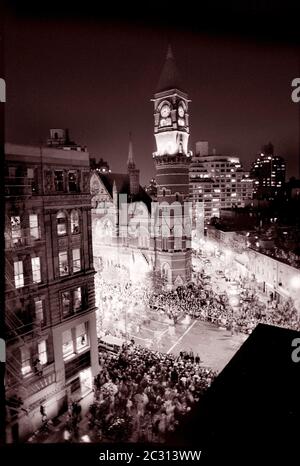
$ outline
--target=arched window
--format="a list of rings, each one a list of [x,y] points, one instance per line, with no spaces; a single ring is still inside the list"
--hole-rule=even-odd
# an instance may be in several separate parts
[[[168,263],[164,263],[161,269],[161,277],[163,281],[166,284],[171,283],[171,272],[170,265]]]
[[[78,210],[74,209],[71,213],[71,232],[72,234],[76,234],[80,232],[79,223],[79,215]]]
[[[62,236],[67,234],[67,218],[65,213],[61,211],[57,214],[56,218],[57,220],[57,232],[58,236]]]
[[[166,191],[167,190],[163,189],[163,197],[165,197],[166,193]]]

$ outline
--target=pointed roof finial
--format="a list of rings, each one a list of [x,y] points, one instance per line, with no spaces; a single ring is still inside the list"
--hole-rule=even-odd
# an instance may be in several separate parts
[[[127,167],[130,168],[135,168],[135,163],[133,153],[132,137],[132,133],[130,131],[129,136],[129,148],[128,152]]]
[[[179,74],[174,57],[171,45],[169,42],[167,51],[166,58],[160,77],[156,91],[157,93],[172,89],[178,89],[183,90]]]
[[[174,59],[172,48],[170,43],[169,42],[167,52],[166,59]]]

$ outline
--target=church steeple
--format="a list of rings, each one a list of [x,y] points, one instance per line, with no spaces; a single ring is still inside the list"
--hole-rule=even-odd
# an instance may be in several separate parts
[[[180,80],[171,46],[169,45],[164,66],[159,81],[158,89],[154,95],[154,133],[156,141],[157,149],[155,156],[182,154],[186,156],[190,155],[188,148],[189,130],[189,99],[187,94],[183,91],[183,87]]]
[[[132,138],[131,131],[129,134],[129,145],[128,154],[127,165],[128,169],[133,168],[133,169],[135,168],[135,164],[133,152]]]
[[[136,195],[139,191],[140,187],[139,180],[139,171],[136,167],[136,166],[133,154],[133,151],[132,136],[130,131],[129,136],[129,146],[127,163],[127,167],[129,179],[129,186],[130,194],[132,195]]]
[[[174,57],[172,49],[169,43],[168,47],[165,61],[158,83],[156,90],[156,93],[167,91],[172,89],[176,89],[183,90],[183,86],[182,85],[180,76],[177,67]]]

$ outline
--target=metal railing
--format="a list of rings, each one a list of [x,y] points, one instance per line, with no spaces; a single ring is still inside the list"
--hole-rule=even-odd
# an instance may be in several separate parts
[[[41,235],[41,226],[36,226],[38,227],[26,228],[20,229],[19,237],[18,235],[13,236],[12,232],[5,232],[5,250],[13,250],[28,247],[34,246],[38,242],[45,241]]]
[[[5,196],[10,197],[30,196],[36,192],[34,180],[29,179],[28,177],[6,176],[4,182],[5,180]]]

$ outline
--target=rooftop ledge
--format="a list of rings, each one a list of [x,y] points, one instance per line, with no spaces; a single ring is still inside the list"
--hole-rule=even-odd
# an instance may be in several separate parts
[[[80,162],[89,165],[89,153],[84,151],[78,151],[59,149],[45,146],[31,145],[25,145],[9,143],[5,143],[5,156],[19,156],[37,158],[41,159],[41,156],[46,162],[45,158],[54,162],[57,161],[57,162],[61,161],[73,163]]]

